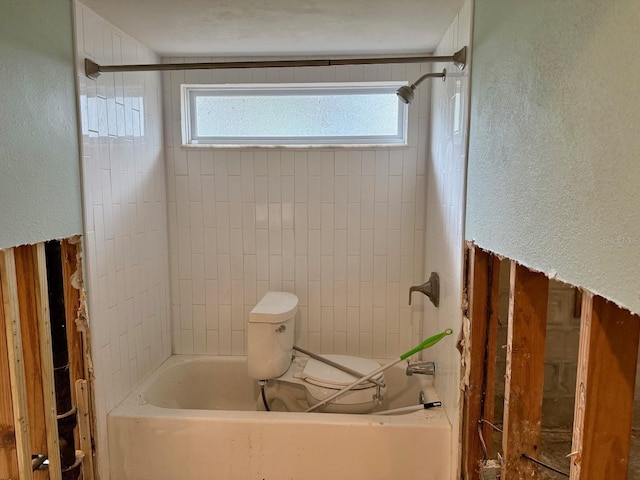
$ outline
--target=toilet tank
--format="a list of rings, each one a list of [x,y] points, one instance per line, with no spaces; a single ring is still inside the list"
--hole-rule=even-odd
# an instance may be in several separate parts
[[[248,374],[251,379],[265,380],[279,377],[286,372],[290,365],[293,351],[295,316],[297,311],[298,299],[294,294],[283,292],[268,292],[249,313],[247,333],[248,334],[247,345]]]

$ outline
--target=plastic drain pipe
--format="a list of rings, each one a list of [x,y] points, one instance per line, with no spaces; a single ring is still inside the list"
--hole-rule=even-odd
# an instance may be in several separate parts
[[[451,335],[454,331],[451,329],[446,329],[445,331],[428,338],[412,349],[406,352],[396,359],[358,379],[334,394],[308,408],[305,412],[311,412],[333,401],[342,396],[357,386],[384,371],[394,366],[409,357],[419,352],[436,344],[446,336]]]

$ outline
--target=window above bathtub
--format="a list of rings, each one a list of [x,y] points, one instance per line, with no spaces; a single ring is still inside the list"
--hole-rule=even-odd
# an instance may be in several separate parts
[[[184,146],[250,147],[275,146],[306,147],[311,146],[345,146],[406,145],[407,135],[407,106],[397,98],[396,90],[407,82],[369,82],[363,83],[265,84],[182,85],[181,97],[182,105],[182,142]]]

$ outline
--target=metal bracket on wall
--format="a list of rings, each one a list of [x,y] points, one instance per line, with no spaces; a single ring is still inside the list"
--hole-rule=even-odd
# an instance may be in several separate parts
[[[414,291],[422,293],[428,297],[431,301],[435,307],[439,307],[440,289],[439,275],[435,272],[432,272],[428,281],[418,286],[414,286],[410,287],[409,292],[409,305],[411,305],[411,296]]]

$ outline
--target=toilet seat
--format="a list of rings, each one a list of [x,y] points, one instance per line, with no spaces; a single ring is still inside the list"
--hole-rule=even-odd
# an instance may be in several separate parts
[[[353,383],[357,378],[348,373],[342,371],[320,361],[310,358],[307,362],[300,376],[305,381],[313,385],[334,390],[339,390]],[[373,360],[364,358],[344,355],[329,354],[321,356],[365,375],[379,368],[379,364]],[[361,384],[353,388],[353,390],[361,390],[374,387],[374,383],[370,381],[366,381]],[[378,381],[382,381],[383,377],[383,373],[381,372],[371,378]]]
[[[349,374],[336,369],[319,361],[302,356],[296,356],[292,362],[289,369],[281,376],[273,380],[283,386],[287,384],[297,385],[303,387],[306,397],[307,404],[311,405],[323,400],[353,382],[355,378]],[[365,382],[324,407],[324,412],[339,413],[368,413],[376,406],[374,395],[378,394],[382,395],[386,394],[386,387],[381,388],[370,382]],[[322,356],[360,372],[366,374],[380,367],[378,363],[373,360],[341,355],[324,355]],[[380,372],[374,378],[384,384],[384,373]],[[270,398],[277,398],[278,394],[271,394]],[[295,411],[304,411],[305,407]]]

